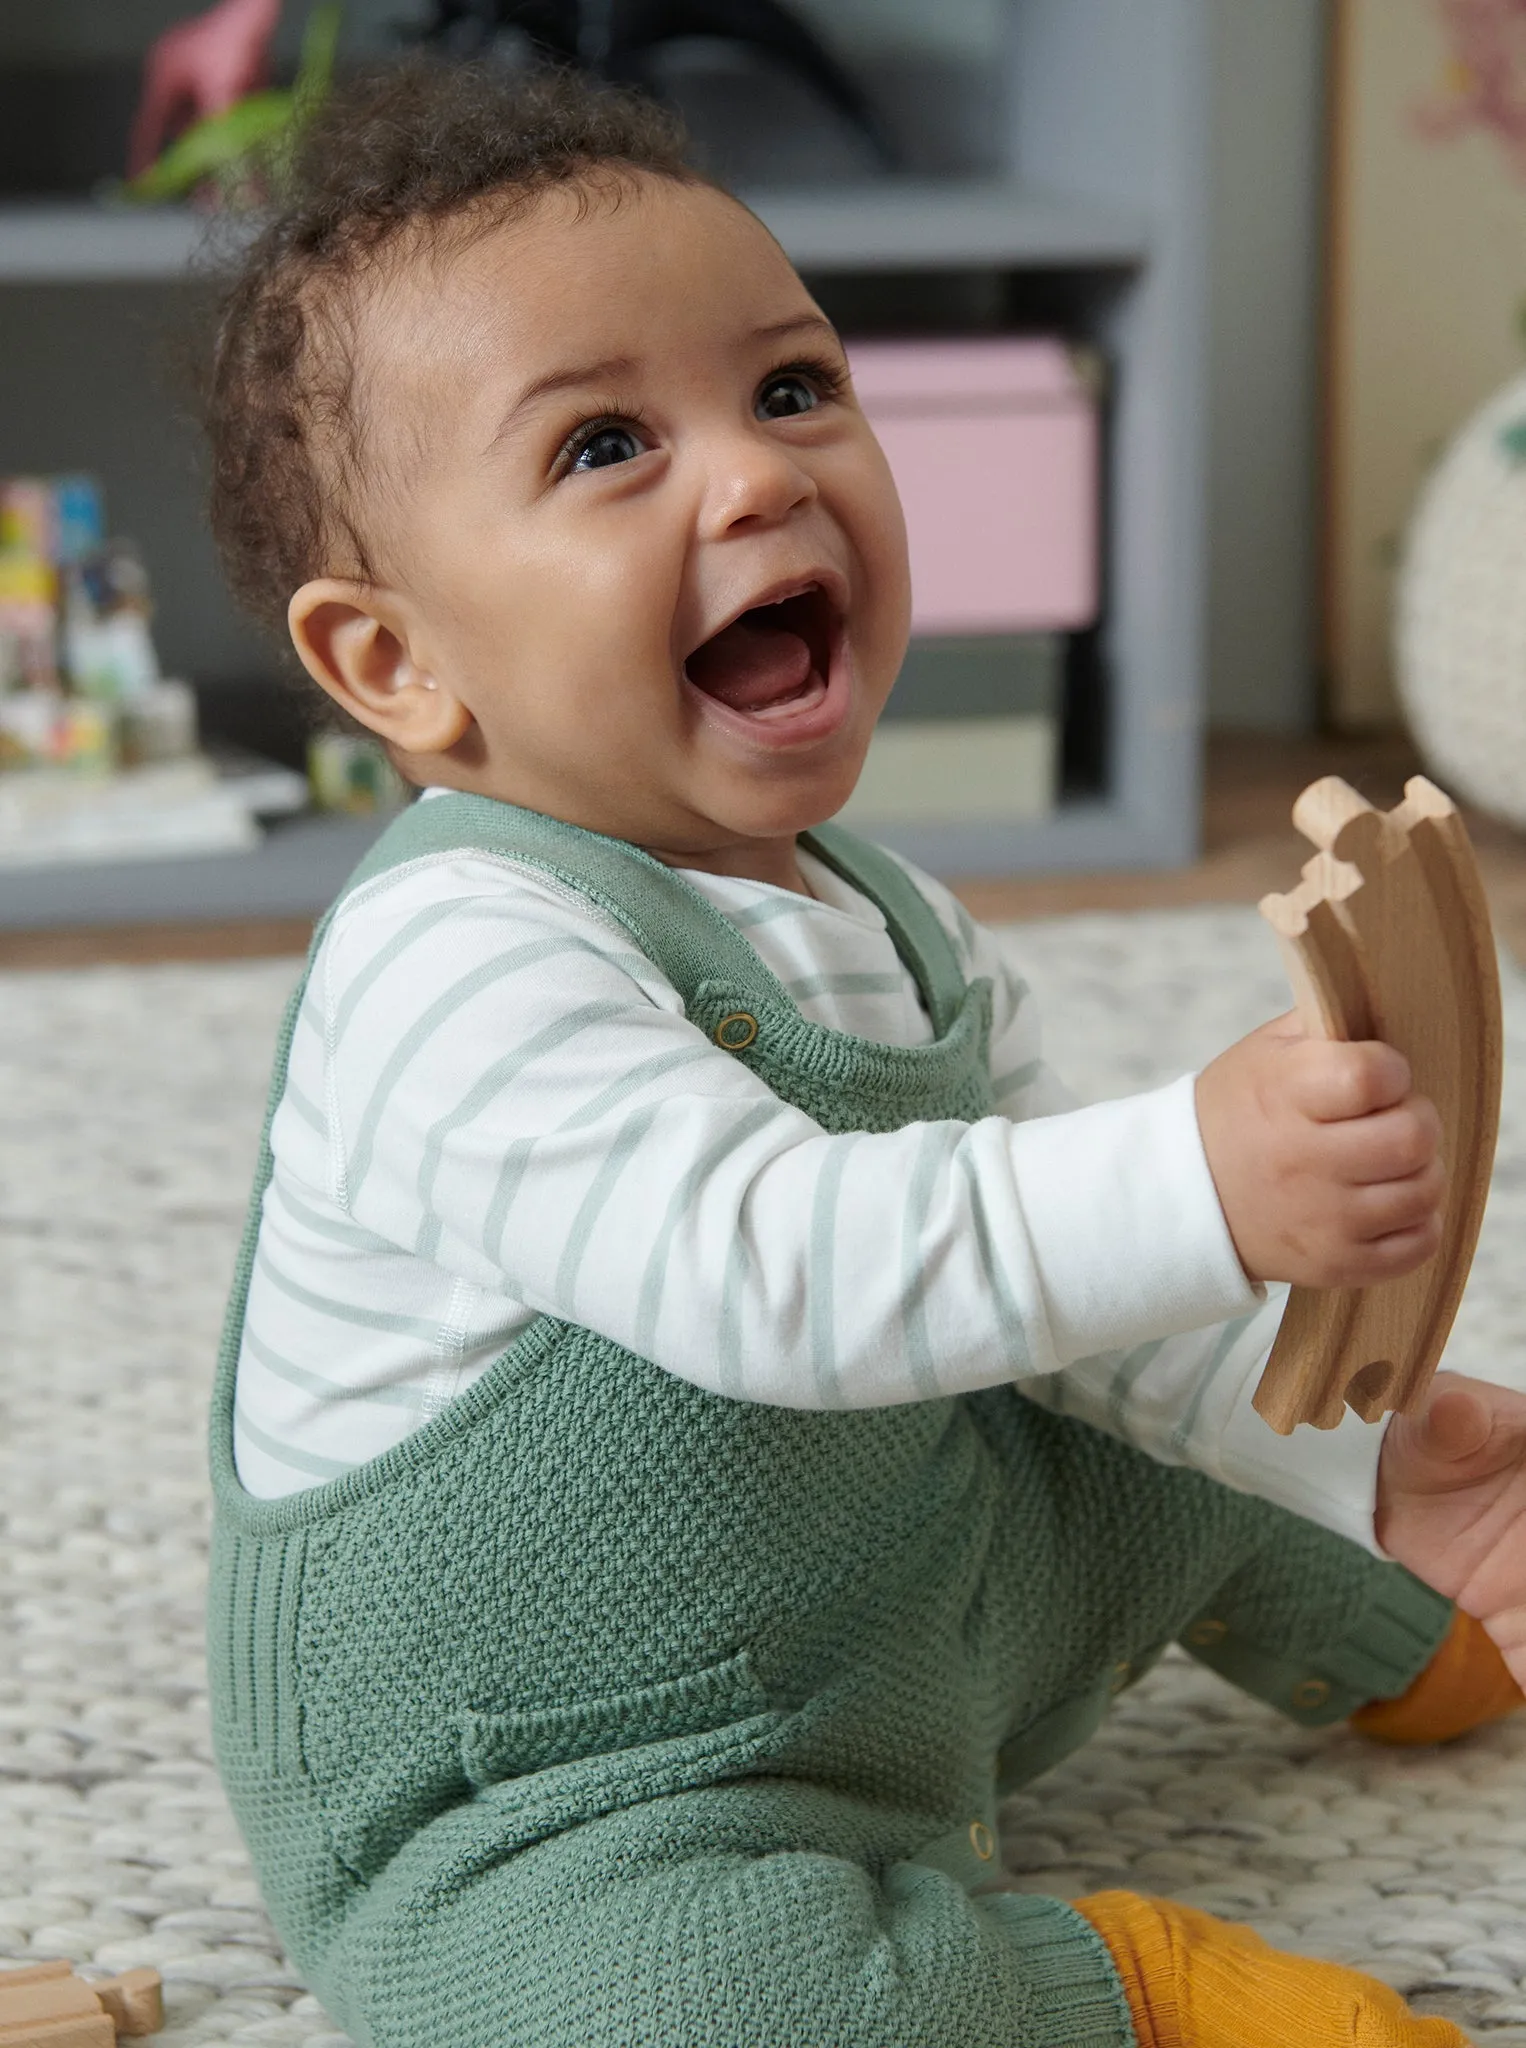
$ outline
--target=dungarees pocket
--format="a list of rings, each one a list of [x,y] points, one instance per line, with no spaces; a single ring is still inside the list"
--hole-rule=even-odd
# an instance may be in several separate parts
[[[600,1815],[765,1769],[793,1714],[772,1707],[744,1652],[700,1671],[605,1698],[512,1711],[469,1711],[460,1718],[460,1749],[463,1772],[479,1800],[493,1803],[503,1848],[520,1847]]]

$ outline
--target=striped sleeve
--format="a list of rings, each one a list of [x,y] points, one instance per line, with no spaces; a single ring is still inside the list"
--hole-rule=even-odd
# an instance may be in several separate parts
[[[1251,1313],[1217,1326],[1074,1363],[1059,1375],[1022,1382],[1020,1391],[1041,1405],[1101,1428],[1165,1464],[1190,1465],[1238,1491],[1259,1495],[1382,1556],[1374,1531],[1378,1466],[1387,1419],[1368,1425],[1348,1409],[1336,1429],[1323,1432],[1307,1426],[1281,1437],[1255,1412],[1252,1401],[1280,1321],[1287,1290],[1279,1286]]]
[[[886,1404],[1051,1373],[1092,1352],[1222,1320],[1249,1300],[1179,1089],[1054,1119],[925,1123],[887,1134],[830,1136],[687,1022],[677,993],[593,910],[529,885],[460,901],[449,915],[388,918],[387,898],[354,899],[329,938],[326,1069],[333,1197],[356,1225],[467,1282],[593,1329],[698,1385],[756,1400],[805,1408]],[[1068,1244],[1079,1216],[1086,1245]]]
[[[1028,1376],[1018,1383],[1029,1399],[1106,1431],[1163,1463],[1191,1466],[1236,1489],[1264,1497],[1381,1555],[1373,1533],[1378,1465],[1388,1417],[1369,1425],[1347,1409],[1338,1428],[1327,1432],[1304,1426],[1284,1438],[1255,1413],[1253,1400],[1281,1320],[1287,1289],[1278,1285],[1226,1322],[1073,1361],[1060,1373]],[[991,932],[973,922],[943,886],[917,873],[916,880],[959,948],[966,973],[993,981],[991,1069],[999,1108],[1013,1118],[1056,1118],[1052,1129],[1068,1143],[1081,1125],[1066,1115],[1078,1105],[1041,1054],[1039,1022],[1030,992]]]

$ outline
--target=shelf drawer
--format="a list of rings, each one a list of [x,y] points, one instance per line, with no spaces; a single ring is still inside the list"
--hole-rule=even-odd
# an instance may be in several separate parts
[[[888,458],[905,509],[912,569],[914,634],[924,635],[1076,630],[1094,622],[1098,603],[1098,427],[1095,402],[1064,344],[1039,338],[944,342],[857,342],[848,348],[857,394]]]
[[[1064,644],[1055,634],[914,638],[869,751],[861,779],[843,814],[845,821],[872,833],[887,828],[979,820],[1004,825],[1033,822],[1049,815],[1055,799]]]

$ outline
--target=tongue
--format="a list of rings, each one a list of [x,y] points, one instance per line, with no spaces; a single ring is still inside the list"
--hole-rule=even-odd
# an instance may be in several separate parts
[[[738,712],[763,710],[797,694],[807,682],[812,672],[812,655],[804,638],[786,628],[761,626],[745,615],[707,641],[689,657],[685,670],[696,687]]]

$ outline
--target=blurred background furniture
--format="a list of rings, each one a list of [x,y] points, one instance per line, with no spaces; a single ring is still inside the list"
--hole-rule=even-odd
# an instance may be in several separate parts
[[[1099,616],[1062,638],[1057,677],[1057,802],[1042,816],[1001,820],[923,819],[881,829],[943,874],[996,876],[1174,867],[1198,850],[1203,725],[1299,732],[1314,724],[1313,529],[1323,22],[1321,0],[1151,0],[953,0],[933,12],[906,0],[802,0],[799,8],[863,84],[904,169],[888,176],[817,120],[804,98],[770,165],[752,136],[747,191],[851,340],[1048,335],[1099,371]],[[65,0],[47,10],[14,10],[0,30],[0,288],[0,471],[93,470],[153,572],[164,665],[197,684],[204,730],[291,762],[301,755],[298,707],[276,682],[274,656],[235,616],[223,592],[199,511],[196,445],[166,341],[187,322],[186,267],[201,243],[202,223],[182,212],[115,213],[89,197],[94,180],[121,165],[144,49],[182,10],[178,0]],[[326,899],[372,828],[364,821],[300,818],[270,832],[259,849],[201,860],[38,871],[0,881],[0,928],[308,915]],[[694,117],[748,101],[725,67],[694,62],[678,84]],[[390,43],[395,5],[352,0],[344,31],[351,56]],[[280,29],[276,69],[293,62],[301,8]]]
[[[1526,829],[1526,485],[1526,376],[1517,375],[1484,406],[1451,445],[1422,492],[1408,537],[1397,591],[1395,654],[1399,692],[1411,729],[1430,764],[1462,798],[1517,829]]]
[[[1333,0],[1330,268],[1324,660],[1330,717],[1345,731],[1382,729],[1399,716],[1392,638],[1396,579],[1412,509],[1431,469],[1473,412],[1520,369],[1526,326],[1526,18],[1519,0]]]

